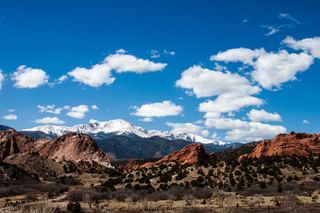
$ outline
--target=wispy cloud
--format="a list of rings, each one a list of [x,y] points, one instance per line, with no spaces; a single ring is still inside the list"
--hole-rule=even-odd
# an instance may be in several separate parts
[[[279,32],[281,30],[276,26],[266,25],[262,25],[261,27],[268,30],[268,32],[263,35],[267,36],[270,36]]]
[[[279,19],[285,19],[293,22],[297,24],[298,24],[302,23],[299,21],[291,15],[287,13],[280,13],[278,16]]]

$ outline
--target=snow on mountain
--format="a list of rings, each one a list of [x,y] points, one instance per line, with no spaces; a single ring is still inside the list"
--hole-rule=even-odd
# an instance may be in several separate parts
[[[168,131],[148,130],[138,126],[136,126],[124,120],[120,119],[104,121],[89,120],[91,121],[87,124],[83,124],[72,126],[73,127],[47,125],[39,126],[32,128],[22,130],[25,131],[38,131],[43,132],[50,135],[56,136],[60,136],[65,134],[68,132],[77,132],[86,133],[92,135],[100,133],[110,134],[109,133],[120,135],[129,135],[134,134],[140,137],[144,138],[148,138],[156,136],[170,140],[175,140],[180,139],[193,142],[197,142],[205,144],[209,144],[224,145],[225,143],[219,140],[205,138],[201,136],[194,134],[188,133],[178,134],[174,134]]]

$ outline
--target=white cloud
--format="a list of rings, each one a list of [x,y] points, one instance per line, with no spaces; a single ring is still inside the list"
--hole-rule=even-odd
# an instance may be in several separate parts
[[[215,61],[234,62],[241,62],[245,64],[251,64],[255,63],[252,61],[261,55],[262,55],[266,52],[265,51],[263,48],[254,50],[246,48],[233,48],[235,49],[230,49],[226,51],[222,52],[218,52],[218,54],[210,56],[210,60]]]
[[[165,101],[158,103],[145,104],[137,108],[135,112],[132,114],[141,117],[145,117],[149,118],[156,117],[175,116],[181,114],[183,110],[183,108],[182,107],[177,105],[170,101],[166,100]]]
[[[250,120],[253,121],[280,121],[282,120],[280,115],[277,113],[270,113],[264,110],[260,110],[252,109],[247,115]]]
[[[320,37],[307,38],[300,40],[296,40],[292,37],[291,36],[287,36],[282,42],[284,44],[293,49],[298,50],[302,50],[306,52],[306,53],[310,53],[313,57],[318,58],[320,59]]]
[[[199,66],[192,66],[186,70],[181,74],[181,78],[176,82],[176,86],[186,89],[191,90],[198,98],[205,97],[216,96],[228,93],[229,94],[237,94],[237,96],[242,96],[250,94],[256,94],[260,92],[260,88],[256,86],[252,86],[250,82],[246,78],[234,73],[227,72],[215,71],[203,68]]]
[[[173,56],[177,54],[176,53],[175,51],[171,51],[164,49],[164,54]]]
[[[124,54],[111,54],[105,58],[104,63],[105,63],[117,72],[119,73],[128,72],[140,73],[153,72],[160,71],[164,69],[167,65],[168,64],[162,63],[157,63],[144,59],[138,58],[132,55]]]
[[[125,54],[127,51],[128,50],[122,49],[117,49],[115,52],[118,54]]]
[[[204,137],[206,137],[209,135],[209,131],[198,125],[196,125],[192,123],[172,123],[168,122],[167,125],[172,128],[171,132],[174,134],[178,134],[189,133],[200,135]]]
[[[158,50],[151,50],[150,52],[151,56],[149,57],[154,58],[159,58],[161,56]]]
[[[310,124],[310,121],[307,120],[303,120],[302,123],[305,124]]]
[[[17,120],[18,116],[17,118],[17,115],[13,114],[9,114],[2,117],[6,120]]]
[[[144,122],[152,122],[153,120],[153,118],[148,117],[144,117],[146,118],[140,119]]]
[[[17,68],[17,70],[13,73],[12,80],[16,82],[15,83],[14,86],[18,88],[27,88],[32,89],[30,88],[35,88],[48,83],[49,76],[47,74],[44,70],[40,69],[35,69],[28,67],[24,66],[26,65],[22,65]]]
[[[205,126],[210,127],[208,128],[223,129],[230,129],[243,128],[248,127],[248,122],[240,120],[240,119],[225,118],[221,117],[216,117],[218,118],[210,117],[212,118],[207,118],[205,122]]]
[[[5,79],[5,75],[3,73],[1,69],[0,71],[0,91],[2,88],[2,86]]]
[[[278,16],[279,19],[286,19],[295,23],[296,24],[300,24],[300,21],[299,21],[291,15],[287,13],[280,13]]]
[[[246,142],[272,138],[276,135],[280,133],[284,133],[286,132],[286,128],[282,126],[278,125],[274,125],[266,124],[258,122],[249,122],[247,127],[238,129],[233,129],[229,131],[228,130],[226,134],[226,138],[227,140],[238,141],[246,141]]]
[[[33,122],[40,124],[64,124],[64,121],[59,119],[60,118],[54,117],[43,117],[45,118],[37,119]]]
[[[40,112],[45,113],[59,114],[65,109],[63,108],[56,108],[55,105],[46,105],[48,106],[37,105],[37,109],[38,108]]]
[[[74,78],[74,81],[77,81],[90,86],[93,87],[99,87],[103,85],[104,84],[108,85],[112,84],[115,80],[115,79],[112,75],[110,66],[107,64],[99,64],[95,65],[91,68],[90,69],[78,67],[73,70],[67,74]]]
[[[277,134],[286,132],[286,130],[283,126],[277,125],[272,125],[259,122],[252,122],[244,121],[239,119],[225,118],[210,118],[206,120],[205,125],[210,128],[221,129],[227,129],[226,135],[225,139],[233,141],[247,141],[245,142],[264,139],[273,137]]]
[[[112,69],[119,73],[128,72],[132,72],[141,74],[141,73],[161,71],[167,66],[167,64],[161,63],[155,63],[151,61],[145,59],[141,59],[136,57],[132,55],[125,54],[124,55],[125,51],[121,49],[116,51],[116,54],[111,54],[106,57],[102,63],[94,65],[90,69],[78,67],[68,73],[69,76],[73,77],[74,81],[77,81],[92,87],[99,87],[104,84],[109,85],[115,81],[115,77],[112,76]]]
[[[243,108],[243,107],[254,106],[259,106],[263,104],[263,100],[255,97],[246,95],[244,96],[237,96],[233,94],[224,94],[219,96],[214,100],[209,100],[205,102],[199,104],[199,111],[202,112],[206,113],[205,116],[206,118],[213,117],[219,117],[223,113],[229,113],[237,111]]]
[[[281,84],[291,80],[296,80],[296,73],[303,72],[308,69],[313,62],[313,57],[306,53],[288,53],[285,49],[278,52],[267,52],[262,48],[253,50],[245,48],[235,48],[237,49],[232,49],[222,52],[220,52],[216,55],[211,56],[211,60],[230,62],[241,62],[252,66],[254,70],[251,74],[252,78],[257,82],[264,88],[269,89],[280,88]],[[320,42],[315,38],[309,40],[295,41],[292,37],[288,37],[282,42],[285,44],[295,49],[302,49],[316,56],[320,56],[320,50],[319,52]]]
[[[69,111],[68,113],[67,111],[67,115],[70,117],[76,118],[79,119],[83,119],[85,116],[88,111],[89,113],[89,109],[87,105],[78,105],[80,106],[71,107]]]
[[[91,108],[93,110],[99,110],[99,107],[96,105],[92,105]]]
[[[259,57],[255,63],[254,68],[255,69],[252,73],[252,78],[262,86],[262,87],[267,89],[280,88],[281,84],[291,80],[296,80],[296,73],[303,72],[308,69],[313,62],[313,57],[307,54],[303,53],[295,54],[297,53],[288,53],[285,49],[277,53],[272,53],[265,54]]]
[[[68,76],[66,75],[62,75],[62,76],[58,78],[58,83],[61,83],[67,80]]]
[[[270,36],[279,32],[280,30],[277,26],[267,25],[263,25],[261,27],[266,29],[269,31],[263,35],[267,36]]]

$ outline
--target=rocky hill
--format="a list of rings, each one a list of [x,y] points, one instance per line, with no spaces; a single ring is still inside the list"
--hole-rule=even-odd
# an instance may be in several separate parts
[[[41,140],[37,140],[36,145],[38,151],[42,156],[46,156],[51,159],[55,159],[59,161],[65,160],[77,162],[82,161],[95,162],[106,167],[111,167],[110,162],[108,154],[100,150],[97,144],[89,135],[80,133],[69,133],[54,140],[46,140],[48,139]]]
[[[88,135],[84,134],[70,133],[53,140],[47,139],[40,139],[36,140],[12,129],[9,129],[4,131],[0,131],[0,161],[4,160],[8,157],[16,154],[37,152],[41,156],[58,161],[64,161],[62,160],[77,162],[83,161],[90,162],[94,162],[100,165],[107,167],[111,167],[109,158],[107,153],[103,152],[98,146],[96,142]]]
[[[276,136],[271,140],[266,140],[262,141],[255,147],[251,153],[245,154],[240,157],[241,158],[245,157],[252,158],[257,158],[269,156],[290,156],[294,155],[299,156],[307,156],[311,153],[315,153],[320,154],[320,134],[314,134],[298,133],[292,132],[289,134],[280,134]]]
[[[34,142],[35,140],[16,131],[12,129],[6,129],[8,130],[0,131],[0,161],[4,160],[4,159],[10,155],[11,155],[23,152],[30,152],[35,150],[35,144]]]
[[[207,154],[202,144],[198,143],[194,143],[186,146],[180,150],[165,156],[159,160],[154,162],[148,162],[141,164],[137,164],[137,163],[133,161],[129,161],[129,163],[125,166],[125,170],[134,170],[140,168],[148,168],[156,166],[163,164],[171,163],[172,162],[177,163],[180,165],[184,165],[188,164],[189,165],[196,164],[201,162],[205,162],[210,160],[214,160],[216,159],[216,155],[212,153],[213,154]]]

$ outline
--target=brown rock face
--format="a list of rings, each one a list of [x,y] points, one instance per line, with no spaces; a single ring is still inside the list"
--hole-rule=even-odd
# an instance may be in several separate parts
[[[251,153],[241,156],[240,159],[244,157],[254,158],[258,158],[266,156],[289,156],[293,155],[302,156],[307,156],[311,153],[320,153],[320,134],[316,134],[296,133],[292,132],[289,134],[280,134],[271,140],[265,140],[260,142]]]
[[[108,155],[102,151],[100,149],[96,143],[89,135],[85,134],[71,133],[62,136],[54,140],[38,140],[36,144],[37,149],[41,155],[49,157],[47,158],[55,159],[59,161],[64,160],[68,160],[76,162],[82,161],[95,162],[106,167],[110,167],[110,161]]]
[[[10,130],[0,131],[0,161],[2,161],[7,157],[10,155],[19,153],[24,152],[29,152],[33,150],[34,150],[34,139],[33,139],[22,134],[12,129],[8,129]]]
[[[129,162],[125,168],[127,170],[133,170],[141,168],[148,168],[162,164],[173,162],[183,165],[186,164],[195,164],[201,161],[213,160],[216,159],[216,155],[212,153],[211,154],[207,154],[204,149],[202,145],[198,143],[194,143],[184,147],[184,148],[180,150],[170,154],[155,162],[148,162],[141,165],[138,164],[134,161],[129,161]]]
[[[202,160],[209,160],[209,156],[205,151],[202,145],[198,143],[194,143],[189,145],[188,145],[182,149],[166,156],[161,159],[158,162],[157,160],[157,164],[160,164],[170,162],[175,162],[183,165],[184,164],[193,164],[197,163]]]
[[[95,141],[88,135],[84,134],[70,133],[60,137],[54,140],[47,140],[45,139],[35,140],[20,133],[12,129],[4,131],[0,131],[0,161],[2,161],[9,156],[20,153],[27,152],[38,152],[42,156],[57,160],[57,161],[66,160],[77,162],[81,161],[94,162],[107,167],[110,167],[110,161],[107,153],[105,153],[101,150],[99,148]]]

